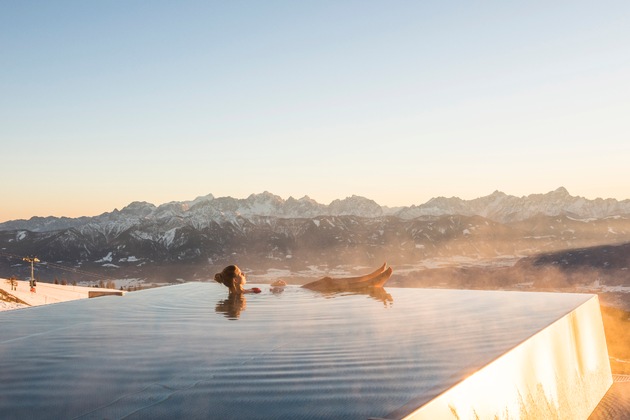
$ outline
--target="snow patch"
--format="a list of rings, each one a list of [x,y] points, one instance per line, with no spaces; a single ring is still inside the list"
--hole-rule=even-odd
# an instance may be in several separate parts
[[[120,289],[122,286],[125,290],[130,286],[136,286],[146,283],[142,280],[137,278],[130,278],[126,279],[117,279],[113,280],[116,289]],[[76,285],[89,287],[94,285],[95,281],[80,281]]]
[[[312,220],[314,224],[318,227],[320,226],[320,221],[315,219]]]
[[[164,242],[166,247],[170,247],[174,240],[177,229],[178,228],[173,228],[167,231],[166,231],[162,237],[162,239]]]
[[[26,231],[18,231],[16,235],[16,240],[19,241],[23,240],[27,235]]]
[[[107,262],[112,262],[112,252],[109,252],[106,256],[100,259],[95,261],[96,263]]]
[[[586,223],[593,222],[598,220],[600,219],[594,218],[586,218],[580,219],[568,216],[567,217],[566,215],[567,219],[574,221]],[[619,216],[614,216],[617,217]]]
[[[131,234],[135,237],[135,238],[143,240],[152,240],[152,236],[146,232],[136,231]]]
[[[605,285],[600,284],[599,280],[597,280],[590,285],[577,287],[582,290],[589,291],[596,290],[601,292],[612,293],[630,293],[630,287],[626,286],[618,285],[613,286]]]
[[[0,300],[0,311],[5,311],[10,310],[23,308],[27,308],[29,306],[22,304],[13,302],[9,302],[3,301]]]

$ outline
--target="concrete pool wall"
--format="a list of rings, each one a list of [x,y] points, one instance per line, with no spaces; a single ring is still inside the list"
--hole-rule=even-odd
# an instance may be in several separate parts
[[[566,315],[428,403],[417,409],[411,403],[391,414],[388,418],[421,419],[471,418],[492,419],[587,419],[612,384],[612,378],[599,304],[597,296],[593,297]]]

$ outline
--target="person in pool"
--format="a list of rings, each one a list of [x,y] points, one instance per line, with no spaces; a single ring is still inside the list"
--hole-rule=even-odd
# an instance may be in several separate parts
[[[214,280],[224,285],[228,288],[230,294],[257,293],[261,292],[260,288],[245,289],[244,286],[246,283],[246,276],[237,265],[230,265],[221,270],[223,271],[214,275]]]
[[[392,267],[387,268],[387,264],[385,263],[371,273],[357,277],[335,278],[327,277],[308,283],[301,287],[322,292],[329,291],[356,290],[370,288],[379,288],[383,286],[391,276],[392,272]],[[228,288],[230,294],[257,293],[261,292],[260,288],[245,289],[246,278],[243,272],[235,265],[231,265],[224,268],[222,272],[215,274],[214,280],[224,285]]]

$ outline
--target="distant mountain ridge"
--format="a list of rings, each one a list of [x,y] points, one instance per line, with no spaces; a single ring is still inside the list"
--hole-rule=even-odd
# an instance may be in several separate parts
[[[592,200],[581,197],[571,196],[563,186],[546,194],[534,194],[521,197],[511,196],[499,191],[487,196],[471,200],[462,200],[458,198],[446,198],[442,197],[434,198],[422,205],[408,207],[397,212],[397,216],[403,218],[412,218],[429,215],[438,216],[447,214],[472,215],[481,216],[502,223],[525,220],[540,214],[548,216],[566,215],[580,219],[598,219],[630,213],[630,200],[603,199],[599,198]]]
[[[292,272],[313,273],[313,267],[369,266],[384,261],[397,266],[432,266],[432,261],[457,260],[473,261],[502,259],[509,261],[539,253],[630,242],[630,201],[573,198],[563,187],[549,193],[517,198],[498,192],[478,199],[436,198],[422,205],[389,210],[364,197],[354,196],[323,205],[308,197],[283,199],[268,192],[253,194],[245,199],[207,195],[191,201],[167,203],[159,206],[144,202],[134,202],[121,209],[93,217],[67,218],[36,218],[7,222],[0,225],[0,275],[28,277],[30,267],[21,260],[23,256],[36,256],[42,261],[36,268],[49,271],[48,277],[55,275],[54,265],[59,264],[119,278],[186,279],[207,279],[222,267],[237,260],[246,267],[288,269]],[[395,276],[401,276],[404,270],[399,270]]]
[[[92,217],[69,218],[65,217],[34,217],[28,220],[16,220],[0,223],[0,231],[27,230],[33,232],[47,232],[91,225],[108,226],[110,230],[120,232],[130,227],[150,220],[167,224],[173,219],[182,219],[199,229],[214,222],[221,223],[233,221],[237,218],[273,217],[291,219],[313,218],[324,216],[353,216],[369,218],[392,216],[407,220],[423,217],[435,217],[448,215],[479,216],[501,223],[514,222],[528,219],[540,214],[548,216],[565,215],[579,219],[595,219],[630,214],[630,200],[600,199],[591,200],[581,197],[571,196],[565,188],[561,187],[548,193],[517,197],[496,191],[490,195],[467,201],[456,197],[436,197],[421,205],[391,209],[380,205],[370,199],[354,195],[341,200],[334,200],[328,205],[321,204],[307,196],[297,199],[290,197],[286,200],[267,191],[259,194],[252,194],[245,199],[222,197],[216,198],[211,194],[189,201],[165,203],[159,206],[145,202],[133,202],[122,209]]]

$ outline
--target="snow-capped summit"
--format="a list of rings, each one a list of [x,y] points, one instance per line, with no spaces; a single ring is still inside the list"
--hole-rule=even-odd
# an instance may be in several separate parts
[[[153,212],[156,208],[156,206],[150,203],[144,202],[134,201],[122,209],[119,213],[128,214],[132,214],[141,217],[147,216]]]
[[[317,216],[326,214],[326,206],[318,203],[314,200],[307,196],[305,196],[297,200],[293,197],[289,197],[284,204],[284,217],[301,218],[312,218]]]
[[[383,215],[383,211],[382,207],[372,200],[359,196],[353,195],[342,200],[337,199],[331,202],[328,208],[330,214],[335,216],[348,215],[364,217],[379,217]]]
[[[284,200],[282,198],[267,191],[260,194],[251,194],[246,200],[239,200],[239,208],[238,213],[244,215],[253,216],[257,215],[262,216],[271,216],[282,213],[281,210],[284,204]]]

